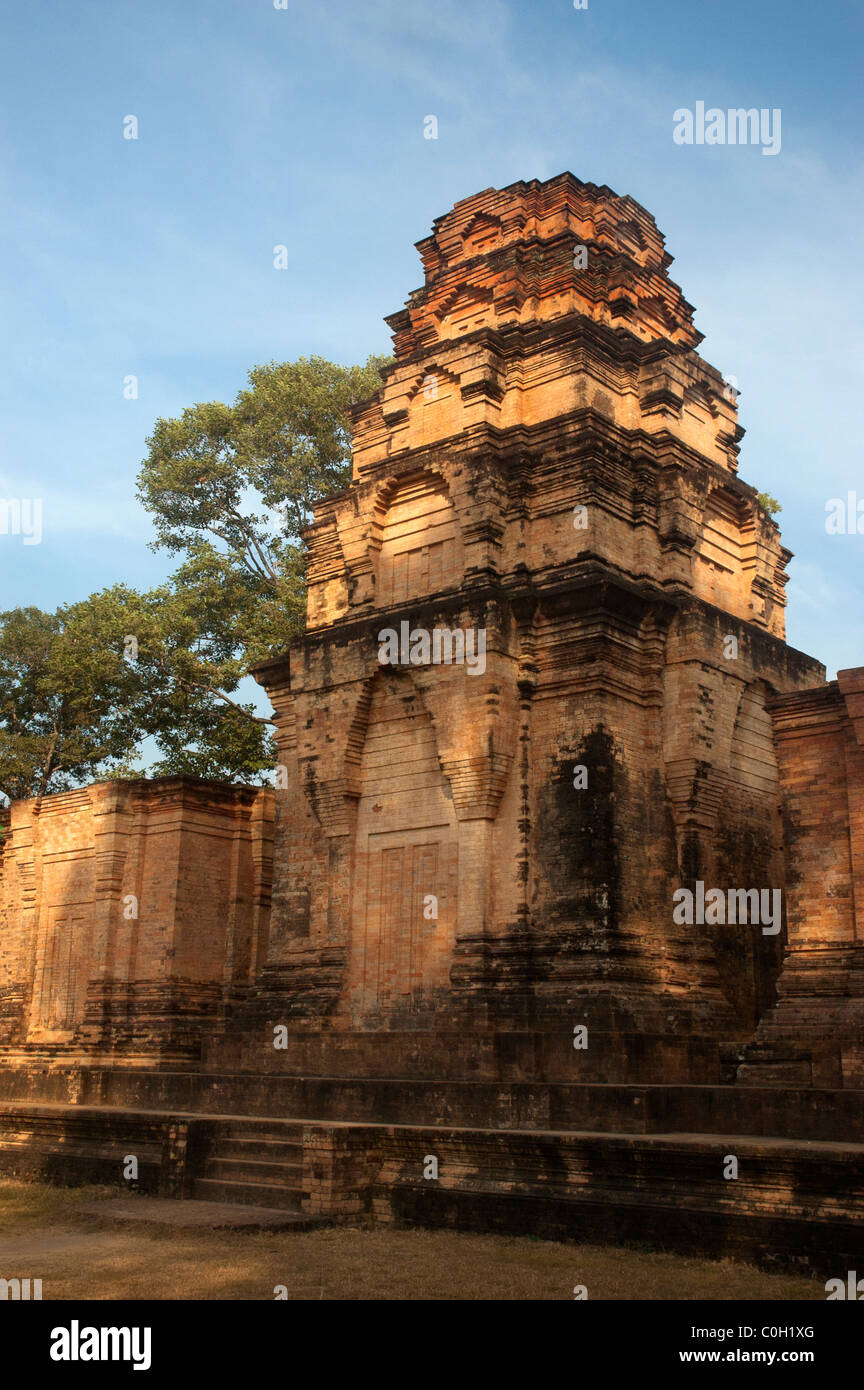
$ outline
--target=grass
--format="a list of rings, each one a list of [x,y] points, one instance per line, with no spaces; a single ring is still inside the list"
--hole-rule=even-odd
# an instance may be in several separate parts
[[[536,1239],[413,1229],[334,1227],[303,1233],[194,1232],[123,1226],[78,1211],[81,1203],[118,1195],[113,1188],[64,1189],[0,1179],[0,1277],[42,1278],[44,1300],[119,1299],[273,1300],[276,1286],[284,1286],[289,1300],[572,1300],[575,1285],[584,1285],[592,1300],[825,1300],[824,1280],[767,1272],[732,1261],[716,1262],[645,1250],[566,1244]]]

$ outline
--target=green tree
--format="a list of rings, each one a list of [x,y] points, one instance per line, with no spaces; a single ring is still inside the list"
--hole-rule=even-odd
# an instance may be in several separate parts
[[[138,645],[136,665],[139,699],[148,703],[143,722],[160,755],[151,768],[154,775],[187,775],[259,783],[268,780],[277,756],[271,718],[258,713],[252,700],[241,700],[237,687],[248,673],[249,652],[259,618],[255,597],[230,567],[208,571],[203,567],[186,565],[165,585],[147,595],[148,611],[153,620]]]
[[[203,687],[202,680],[226,677],[227,667],[216,645],[202,641],[187,597],[170,584],[143,594],[119,584],[51,614],[35,608],[16,609],[0,615],[0,792],[11,800],[65,790],[93,780],[144,775],[134,766],[148,737],[157,755],[151,771],[156,775],[187,774],[223,780],[264,781],[276,758],[269,720],[256,714],[252,703],[220,697]]]
[[[284,650],[304,626],[306,585],[302,534],[319,499],[344,489],[351,477],[351,408],[380,389],[385,358],[370,357],[364,366],[343,367],[316,356],[256,367],[232,406],[208,402],[187,408],[178,419],[157,419],[139,478],[139,497],[152,518],[157,537],[152,548],[183,556],[180,567],[160,592],[162,640],[141,654],[153,689],[160,691],[151,726],[163,754],[153,771],[254,779],[275,762],[272,720],[257,713],[253,702],[238,700],[237,688],[254,664]]]
[[[350,406],[373,395],[381,385],[381,368],[387,359],[371,357],[364,366],[344,367],[315,357],[255,367],[232,407],[213,402],[188,407],[178,419],[157,419],[139,478],[139,495],[157,531],[154,546],[185,557],[173,581],[178,608],[186,605],[214,662],[224,664],[223,690],[252,664],[284,649],[303,626],[305,606],[304,560],[301,533],[312,518],[314,502],[345,487],[351,478]],[[212,664],[203,683],[211,688]]]
[[[122,585],[80,603],[64,606],[52,615],[32,606],[0,613],[0,791],[11,800],[63,790],[102,775],[128,775],[144,731],[140,681],[124,654],[124,635],[134,627],[143,633],[148,625],[145,600]]]
[[[226,780],[264,781],[276,761],[271,721],[237,690],[255,663],[283,651],[304,626],[305,582],[302,531],[319,499],[343,488],[350,479],[350,408],[378,391],[385,358],[370,358],[364,366],[343,367],[315,357],[255,367],[232,406],[211,402],[187,408],[178,419],[157,419],[139,478],[139,498],[152,517],[156,535],[153,547],[182,557],[180,566],[166,583],[144,594],[119,584],[49,615],[33,607],[0,614],[0,790],[11,799],[44,794],[103,777],[132,775],[145,738],[152,740],[158,755],[151,770],[157,775],[189,774]]]

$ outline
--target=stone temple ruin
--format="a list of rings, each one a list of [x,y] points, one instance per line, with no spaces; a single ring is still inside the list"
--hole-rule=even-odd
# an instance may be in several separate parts
[[[138,1155],[140,1190],[290,1210],[308,1218],[392,1221],[618,1241],[655,1238],[668,1247],[833,1267],[862,1249],[864,1186],[864,667],[825,683],[823,666],[784,642],[787,550],[752,486],[739,479],[736,395],[697,351],[700,341],[653,218],[632,199],[567,175],[481,192],[457,204],[418,245],[426,281],[389,320],[396,354],[380,393],[355,411],[353,483],[318,507],[308,534],[307,633],[257,673],[278,715],[281,771],[276,791],[177,779],[109,782],[10,806],[0,863],[0,1171],[122,1184],[123,1156]],[[677,921],[673,894],[781,890],[782,918]],[[382,661],[388,631],[402,643],[395,660]],[[738,1179],[723,1178],[726,1155],[738,1158]]]

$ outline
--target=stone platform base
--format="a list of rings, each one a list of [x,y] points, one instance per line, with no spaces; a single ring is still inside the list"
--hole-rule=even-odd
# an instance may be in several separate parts
[[[741,1049],[732,1044],[722,1046],[719,1040],[684,1034],[589,1030],[581,1040],[584,1046],[574,1047],[574,1029],[560,1026],[544,1031],[450,1029],[357,1031],[287,1029],[274,1047],[275,1031],[281,1022],[276,1016],[253,1031],[209,1037],[203,1047],[202,1072],[220,1074],[246,1072],[251,1074],[364,1078],[393,1078],[440,1081],[657,1083],[688,1082],[707,1084],[733,1080]]]
[[[650,1243],[661,1248],[837,1272],[859,1267],[864,1249],[864,1089],[734,1084],[733,1047],[692,1037],[591,1032],[588,1050],[576,1049],[568,1032],[328,1032],[294,1028],[274,1049],[272,1026],[209,1042],[202,1065],[183,1070],[121,1065],[15,1065],[8,1054],[0,1074],[0,1172],[70,1184],[107,1182],[132,1197],[125,1173],[130,1155],[137,1159],[136,1193],[179,1200],[179,1210],[212,1203],[275,1210],[310,1220],[393,1222],[538,1235],[561,1240]]]
[[[534,1235],[550,1239],[617,1243],[648,1242],[662,1249],[747,1259],[772,1267],[809,1268],[829,1276],[855,1266],[864,1248],[864,1143],[824,1142],[725,1131],[648,1133],[417,1124],[373,1124],[230,1114],[6,1101],[0,1107],[0,1172],[70,1184],[97,1181],[123,1185],[122,1168],[131,1153],[138,1158],[138,1187],[143,1193],[212,1199],[252,1207],[264,1205],[305,1217],[343,1221],[395,1222]],[[737,1161],[737,1179],[724,1178],[731,1157]]]
[[[241,1072],[204,1075],[196,1071],[149,1071],[114,1068],[0,1069],[0,1103],[41,1102],[135,1112],[185,1112],[197,1115],[271,1116],[331,1122],[477,1126],[487,1128],[642,1133],[732,1133],[812,1140],[864,1143],[864,1090],[749,1085],[613,1083],[577,1080],[582,1063],[576,1062],[572,1080],[433,1080],[407,1076],[369,1077],[310,1074],[253,1075]]]
[[[82,1204],[75,1209],[80,1213],[122,1224],[132,1223],[175,1229],[227,1229],[248,1231],[275,1230],[307,1231],[324,1224],[321,1220],[284,1210],[219,1202],[182,1200],[150,1197],[132,1197]]]

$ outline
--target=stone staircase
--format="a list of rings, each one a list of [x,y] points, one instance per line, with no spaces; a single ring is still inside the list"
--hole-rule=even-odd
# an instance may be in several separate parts
[[[301,1212],[303,1198],[302,1181],[303,1147],[301,1126],[280,1126],[277,1130],[267,1123],[235,1119],[220,1126],[209,1154],[205,1160],[203,1176],[192,1178],[191,1197],[200,1200],[237,1203]]]
[[[733,1085],[718,1048],[695,1040],[593,1035],[591,1053],[578,1052],[567,1037],[533,1034],[468,1037],[445,1034],[332,1035],[295,1033],[285,1053],[264,1052],[260,1034],[233,1048],[213,1049],[208,1070],[151,1070],[119,1066],[0,1070],[0,1171],[68,1183],[120,1181],[124,1154],[139,1155],[138,1192],[251,1211],[295,1216],[298,1230],[325,1220],[391,1222],[617,1244],[650,1243],[659,1248],[843,1273],[864,1252],[864,1089]],[[738,1177],[726,1179],[723,1167],[729,1155],[738,1159]],[[437,1176],[425,1175],[429,1156],[437,1160]]]

